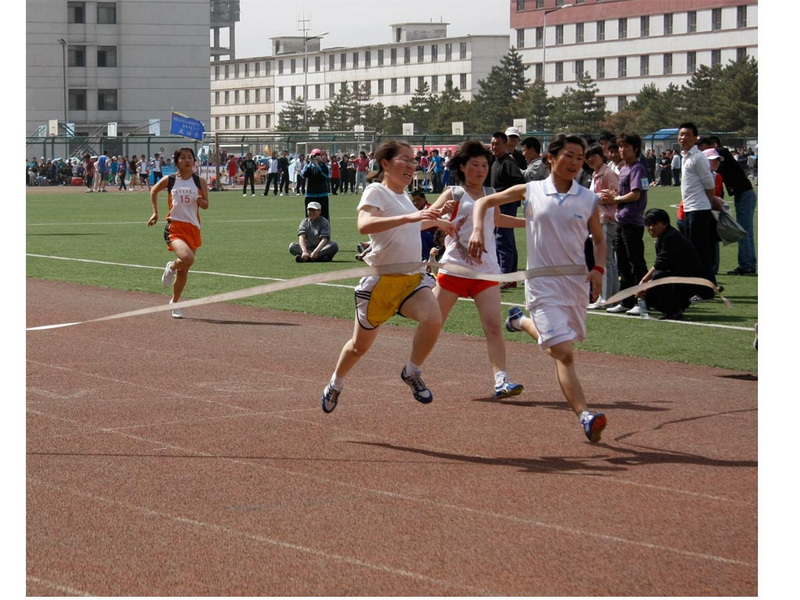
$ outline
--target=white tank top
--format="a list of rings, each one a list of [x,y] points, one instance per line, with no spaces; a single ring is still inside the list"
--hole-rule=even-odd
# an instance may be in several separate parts
[[[182,179],[176,174],[174,184],[169,194],[169,212],[166,218],[175,221],[179,221],[191,223],[199,229],[200,225],[199,207],[197,202],[200,192],[192,176],[187,179]]]

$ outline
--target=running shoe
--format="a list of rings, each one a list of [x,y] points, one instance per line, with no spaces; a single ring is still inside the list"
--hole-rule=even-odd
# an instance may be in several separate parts
[[[494,394],[495,398],[505,398],[519,395],[523,392],[524,388],[523,384],[511,383],[507,379],[502,383],[494,387]]]
[[[412,389],[414,398],[419,402],[425,404],[431,403],[433,399],[432,394],[423,381],[419,370],[412,375],[407,375],[404,367],[401,372],[401,379]]]
[[[174,318],[178,319],[182,319],[184,315],[183,314],[182,310],[178,308],[172,309],[171,316]],[[170,304],[174,304],[174,303],[171,299],[169,303]]]
[[[603,431],[607,424],[606,416],[602,413],[588,413],[581,421],[586,435],[590,442],[595,443],[600,441],[602,431]]]
[[[523,331],[521,324],[521,320],[524,314],[521,308],[514,306],[508,310],[508,317],[505,323],[506,329],[511,332],[518,332]]]
[[[165,269],[162,276],[162,282],[165,287],[169,287],[173,285],[176,273],[176,271],[171,268],[172,264],[172,261],[169,261],[166,265]]]
[[[621,313],[629,311],[630,309],[621,304],[618,304],[614,306],[609,308],[606,308],[606,312],[613,313]]]
[[[338,402],[338,398],[341,391],[333,386],[331,383],[328,383],[323,391],[321,402],[322,409],[326,414],[332,412],[336,407]]]

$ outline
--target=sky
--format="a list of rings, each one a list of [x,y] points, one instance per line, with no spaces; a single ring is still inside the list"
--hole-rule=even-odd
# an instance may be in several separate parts
[[[448,35],[452,37],[466,35],[509,34],[510,4],[507,0],[444,0],[402,3],[379,1],[356,3],[255,0],[240,0],[240,21],[235,25],[236,59],[272,55],[270,38],[291,35],[302,35],[300,20],[309,18],[308,34],[313,36],[328,31],[322,41],[322,48],[363,46],[390,42],[391,24],[407,22],[449,22]]]

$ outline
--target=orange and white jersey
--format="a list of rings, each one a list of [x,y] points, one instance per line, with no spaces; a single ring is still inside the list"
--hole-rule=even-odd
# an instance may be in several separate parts
[[[195,181],[195,176],[191,176],[187,179],[182,179],[176,173],[174,183],[169,191],[168,198],[169,206],[167,219],[174,221],[179,221],[191,223],[199,229],[200,225],[199,207],[197,201],[201,191],[198,185],[199,177]]]

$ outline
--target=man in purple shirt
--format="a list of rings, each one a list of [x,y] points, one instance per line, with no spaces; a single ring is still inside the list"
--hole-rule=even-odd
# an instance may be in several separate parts
[[[618,190],[605,190],[600,193],[601,203],[617,203],[616,217],[617,231],[613,244],[617,259],[621,290],[637,285],[648,271],[645,259],[644,242],[644,215],[647,205],[647,192],[649,184],[645,167],[639,160],[642,140],[638,134],[626,131],[618,136],[617,143],[624,166],[620,169]],[[639,315],[639,309],[635,298],[632,296],[625,299],[619,304],[606,310],[613,313],[625,312],[632,315]]]

